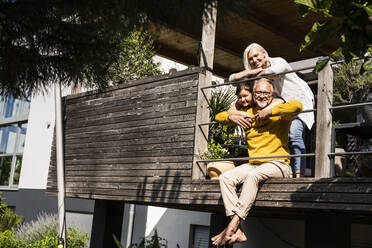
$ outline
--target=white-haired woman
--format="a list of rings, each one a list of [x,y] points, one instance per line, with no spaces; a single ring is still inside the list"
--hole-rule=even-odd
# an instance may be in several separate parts
[[[291,71],[292,69],[286,60],[280,57],[271,58],[263,47],[256,43],[251,43],[245,50],[243,54],[243,62],[245,70],[233,74],[229,77],[229,81],[241,80],[249,77],[264,76],[273,79],[274,93],[286,101],[297,100],[301,102],[304,110],[312,109],[314,105],[314,96],[310,88],[307,83],[298,77],[296,73],[289,73],[269,77],[272,75]],[[306,127],[310,130],[314,123],[314,114],[311,112],[307,113],[301,113],[292,121],[289,136],[289,146],[292,154],[302,154],[306,152],[303,137],[303,133]],[[296,157],[291,160],[291,165],[294,170],[296,178],[304,175],[306,163],[305,157]],[[229,110],[230,113],[238,111],[239,107],[236,103]]]

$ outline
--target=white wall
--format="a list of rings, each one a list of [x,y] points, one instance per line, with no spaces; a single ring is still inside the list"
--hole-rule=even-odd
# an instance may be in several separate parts
[[[25,145],[22,164],[19,186],[19,188],[32,189],[45,189],[46,187],[49,166],[55,119],[54,114],[54,97],[53,90],[49,90],[45,95],[39,94],[32,97],[28,122]]]
[[[158,233],[159,237],[166,239],[168,243],[168,247],[172,247],[176,248],[178,243],[180,248],[188,248],[189,246],[190,225],[202,225],[209,226],[210,222],[210,213],[199,212],[182,210],[162,208],[158,207],[148,207],[148,215],[146,226],[145,237],[150,238],[156,229]]]
[[[28,189],[46,189],[48,171],[50,163],[51,150],[54,132],[55,120],[55,110],[54,87],[52,86],[43,93],[35,94],[31,99],[30,111],[28,121],[25,144],[19,186],[19,188]],[[63,96],[67,95],[72,90],[68,87],[64,87],[62,91]]]

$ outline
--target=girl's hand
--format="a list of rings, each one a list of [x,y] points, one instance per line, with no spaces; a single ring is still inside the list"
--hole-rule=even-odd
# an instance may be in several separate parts
[[[235,124],[240,126],[241,127],[245,130],[248,130],[251,126],[252,122],[252,118],[251,116],[247,117],[245,117],[242,115],[238,115],[232,114],[234,115],[229,115],[229,120]]]

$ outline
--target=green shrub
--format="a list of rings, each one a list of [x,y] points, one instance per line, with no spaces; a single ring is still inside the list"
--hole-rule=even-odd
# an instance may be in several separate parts
[[[38,216],[37,220],[29,222],[22,225],[17,229],[17,237],[22,243],[22,247],[29,248],[45,248],[56,247],[58,242],[58,224],[57,215],[43,214]],[[89,239],[87,233],[81,233],[74,227],[70,227],[67,232],[66,243],[68,248],[86,248]]]
[[[58,237],[58,222],[57,217],[58,216],[45,213],[38,215],[37,220],[28,222],[23,224],[18,228],[16,232],[18,238],[23,240],[25,244],[30,244],[34,243],[39,240],[41,240],[48,236]]]
[[[334,81],[334,98],[335,102],[342,103],[355,103],[360,101],[359,96],[365,91],[372,87],[372,72],[364,72],[363,74],[359,74],[363,61],[359,60],[353,60],[353,61],[339,65],[335,70]]]
[[[42,238],[44,239],[38,240],[35,241],[35,242],[28,244],[23,244],[25,248],[48,248],[57,247],[58,239],[58,237],[54,236],[46,236]]]
[[[6,230],[10,230],[14,228],[17,228],[22,222],[24,218],[14,213],[11,209],[7,207],[7,205],[3,202],[4,198],[0,195],[0,232],[2,232]]]
[[[89,239],[89,238],[87,233],[80,233],[77,228],[73,227],[71,227],[68,229],[67,238],[66,236],[67,242],[67,244],[69,248],[74,248],[87,247],[87,243]]]
[[[138,245],[139,244],[132,244],[131,243],[130,248],[167,248],[167,240],[158,236],[157,230],[155,229],[153,236],[152,236],[149,238],[143,238],[142,242]],[[118,248],[122,248],[121,244],[119,243],[116,237],[114,237],[116,243],[118,247]]]
[[[2,232],[0,232],[0,248],[22,248],[21,243],[17,240],[15,232],[11,230],[6,230]]]

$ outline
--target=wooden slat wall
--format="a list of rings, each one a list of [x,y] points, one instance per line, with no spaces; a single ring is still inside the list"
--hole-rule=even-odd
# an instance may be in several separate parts
[[[192,168],[198,81],[200,69],[195,68],[184,71],[149,79],[127,83],[120,87],[115,87],[101,93],[94,92],[67,97],[65,107],[65,176],[66,196],[96,199],[110,199],[131,201],[188,203]],[[55,149],[53,148],[47,188],[47,192],[53,194],[56,190]]]

